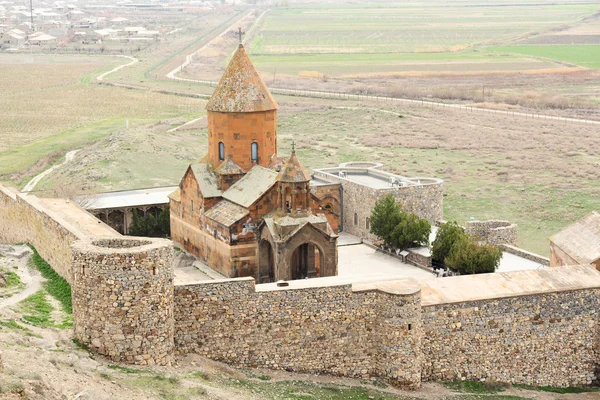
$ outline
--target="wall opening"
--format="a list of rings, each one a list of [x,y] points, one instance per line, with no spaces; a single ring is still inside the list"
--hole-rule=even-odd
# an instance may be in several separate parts
[[[222,161],[225,159],[225,149],[224,144],[223,142],[219,142],[218,147],[219,156],[219,160]]]
[[[292,254],[290,263],[291,275],[292,280],[298,279],[313,278],[320,277],[321,273],[322,253],[318,246],[311,243],[306,243],[298,246]]]
[[[251,160],[254,162],[258,162],[258,143],[254,142],[251,145]]]

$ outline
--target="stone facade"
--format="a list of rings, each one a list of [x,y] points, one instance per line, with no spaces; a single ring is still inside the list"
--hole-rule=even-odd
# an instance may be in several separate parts
[[[374,241],[378,238],[371,234],[368,219],[377,200],[391,193],[402,206],[405,211],[414,213],[420,217],[426,219],[432,224],[443,218],[443,181],[437,180],[431,183],[425,183],[421,185],[378,189],[349,180],[321,170],[313,170],[313,177],[342,184],[342,219],[343,231],[365,239]]]
[[[518,236],[517,225],[507,221],[493,220],[486,221],[468,221],[465,227],[465,231],[475,239],[495,246],[499,246],[505,244],[517,247],[518,245]]]
[[[595,368],[598,358],[595,350],[598,332],[598,311],[600,304],[600,289],[580,291],[574,291],[451,304],[443,304],[423,307],[423,337],[422,348],[425,360],[422,377],[424,381],[457,380],[464,378],[468,380],[492,379],[497,381],[532,385],[567,386],[583,386],[591,384],[595,379]]]
[[[74,332],[76,337],[93,351],[106,357],[115,362],[123,362],[141,365],[170,365],[172,359],[174,327],[173,312],[173,248],[170,240],[138,238],[134,239],[114,238],[103,240],[84,240],[76,242],[72,247]]]
[[[327,285],[326,281],[336,278],[323,278],[323,287],[291,287],[281,291],[274,284],[259,285],[266,288],[256,291],[253,279],[242,278],[235,280],[175,286],[175,345],[178,353],[183,354],[194,352],[213,359],[250,367],[262,367],[312,373],[325,373],[342,376],[363,377],[380,376],[397,386],[416,388],[420,383],[420,297],[418,287],[411,282],[409,289],[402,293],[386,291],[385,286]],[[294,281],[289,284],[299,286],[309,281]]]

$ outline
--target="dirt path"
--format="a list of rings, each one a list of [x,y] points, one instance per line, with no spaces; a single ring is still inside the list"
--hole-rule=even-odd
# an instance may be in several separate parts
[[[28,182],[24,188],[23,187],[22,193],[28,193],[32,191],[39,182],[57,168],[62,166],[74,160],[75,156],[81,149],[71,151],[66,154],[65,159],[62,163],[53,166],[36,176]]]
[[[99,81],[103,81],[104,78],[110,74],[115,72],[121,69],[132,65],[138,62],[139,60],[135,58],[130,56],[120,55],[115,55],[115,57],[120,57],[125,58],[131,60],[130,62],[116,67],[111,70],[104,73],[95,78]]]
[[[38,271],[30,269],[28,265],[32,252],[26,245],[6,246],[0,246],[0,254],[3,256],[0,260],[0,265],[9,268],[20,276],[21,281],[25,286],[24,290],[11,296],[0,300],[0,309],[13,306],[40,290],[43,279]],[[19,267],[16,269],[12,268],[15,266]]]

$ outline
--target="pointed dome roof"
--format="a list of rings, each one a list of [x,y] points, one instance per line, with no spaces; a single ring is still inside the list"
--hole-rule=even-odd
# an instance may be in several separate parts
[[[255,112],[272,110],[276,110],[278,106],[250,59],[243,46],[241,44],[234,54],[227,68],[220,81],[208,102],[205,110],[217,112]]]
[[[311,180],[310,173],[306,169],[300,162],[296,154],[294,149],[293,149],[289,159],[284,165],[277,177],[277,180],[281,182],[307,182]]]
[[[228,155],[227,159],[222,162],[214,171],[216,173],[220,175],[234,175],[245,174],[246,172],[233,160],[231,155]]]

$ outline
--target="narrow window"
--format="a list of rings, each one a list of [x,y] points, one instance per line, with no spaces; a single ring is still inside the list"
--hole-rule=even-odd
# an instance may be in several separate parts
[[[224,144],[223,142],[219,142],[219,160],[222,161],[224,160],[225,156],[225,151]]]
[[[253,162],[257,162],[258,160],[258,143],[254,142],[251,145],[251,159]]]
[[[369,230],[370,228],[370,218],[368,217],[366,217],[366,229]]]
[[[411,331],[412,326],[411,325],[409,322],[408,326],[408,330]]]
[[[354,222],[355,226],[358,226],[358,216],[355,212],[354,217]]]
[[[195,201],[191,200],[190,207],[190,212],[193,213],[194,211],[194,202]]]

